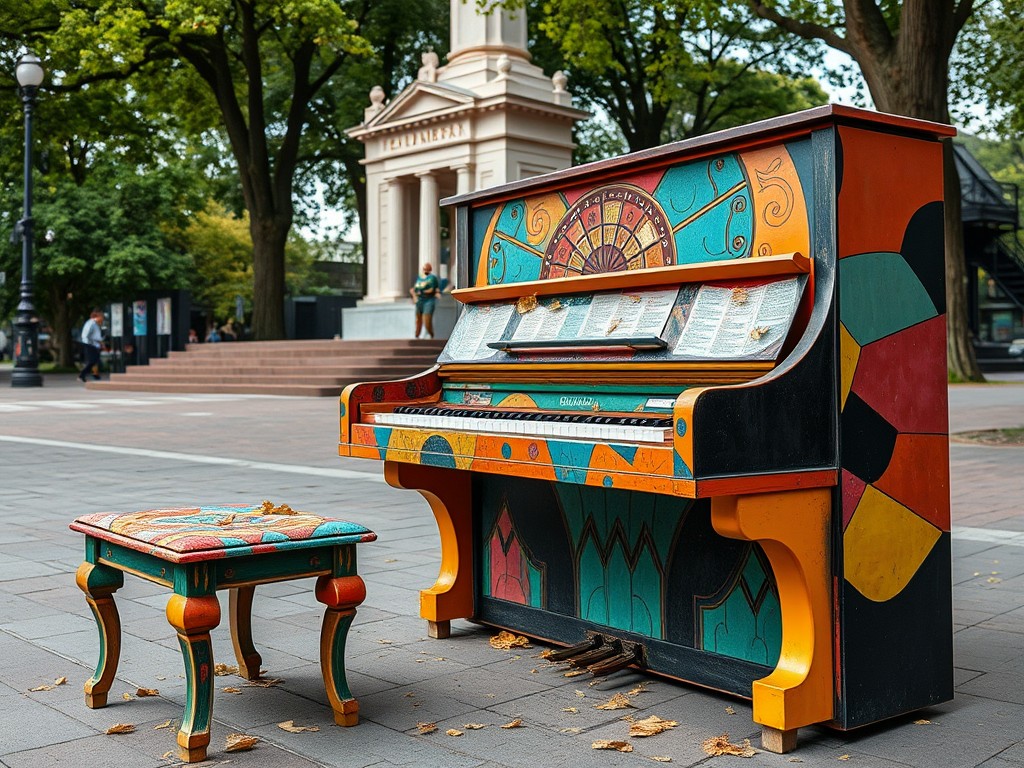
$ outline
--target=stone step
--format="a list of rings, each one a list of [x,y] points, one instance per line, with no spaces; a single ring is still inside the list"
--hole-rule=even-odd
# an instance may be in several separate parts
[[[126,373],[112,375],[109,381],[89,382],[88,389],[174,393],[259,394],[301,396],[337,396],[348,384],[363,381],[397,380],[416,375],[432,367],[444,344],[444,340],[401,340],[355,341],[336,340],[260,342],[234,342],[188,345],[185,352],[174,352],[167,358],[154,359],[148,366],[130,366]]]

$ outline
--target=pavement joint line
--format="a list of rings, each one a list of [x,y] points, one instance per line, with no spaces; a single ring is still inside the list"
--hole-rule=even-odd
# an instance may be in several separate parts
[[[115,446],[96,445],[29,437],[0,435],[0,442],[34,445],[46,447],[107,453],[120,455],[204,464],[216,465],[283,473],[365,481],[382,484],[386,482],[382,474],[373,474],[350,470],[256,461],[215,456],[209,456]]]
[[[988,542],[1012,546],[1024,547],[1024,532],[1007,530],[971,527],[967,526],[952,526],[951,531],[954,538],[980,542]]]

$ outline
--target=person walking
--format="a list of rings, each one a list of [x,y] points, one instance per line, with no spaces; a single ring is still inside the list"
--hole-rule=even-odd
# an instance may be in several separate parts
[[[422,265],[422,273],[417,279],[410,290],[410,294],[415,302],[415,338],[420,338],[421,330],[425,327],[428,337],[434,339],[433,320],[433,315],[436,304],[436,299],[440,289],[440,282],[436,276],[432,274],[432,264],[428,262]]]
[[[90,372],[94,379],[100,379],[99,371],[100,353],[103,335],[101,325],[103,318],[103,311],[97,307],[91,312],[90,317],[82,327],[81,336],[81,342],[83,347],[84,365],[78,378],[85,383]]]

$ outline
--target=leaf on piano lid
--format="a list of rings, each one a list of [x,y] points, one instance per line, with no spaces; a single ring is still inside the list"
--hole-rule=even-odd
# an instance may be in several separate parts
[[[754,328],[750,332],[750,338],[756,341],[761,339],[765,335],[769,332],[770,329],[769,326],[759,326]]]
[[[642,300],[642,296],[637,294],[627,294],[627,296],[631,301],[633,303],[638,303]]]
[[[592,404],[591,409],[593,411],[599,411],[600,409],[600,403],[596,402]]]
[[[613,333],[621,323],[621,318],[614,318],[610,323],[608,328],[606,331],[606,335],[609,335]]]
[[[516,309],[517,313],[522,315],[534,310],[539,305],[535,294],[521,297],[516,301]]]
[[[746,303],[749,297],[748,289],[741,287],[734,287],[731,292],[731,299],[733,303],[740,305]]]
[[[503,630],[497,635],[491,637],[489,643],[493,648],[501,650],[508,650],[514,648],[530,648],[529,639],[521,635],[518,636],[510,632]]]

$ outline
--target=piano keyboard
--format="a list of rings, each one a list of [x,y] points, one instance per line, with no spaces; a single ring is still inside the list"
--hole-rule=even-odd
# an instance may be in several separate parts
[[[671,436],[672,418],[640,416],[634,417],[601,415],[594,413],[568,413],[532,411],[477,410],[465,408],[409,406],[399,406],[391,412],[372,414],[373,422],[381,425],[530,436],[560,437],[569,439],[625,441],[661,444]]]

